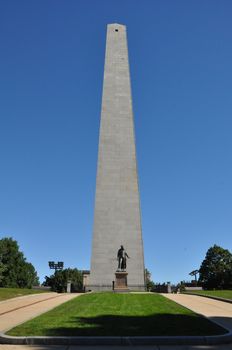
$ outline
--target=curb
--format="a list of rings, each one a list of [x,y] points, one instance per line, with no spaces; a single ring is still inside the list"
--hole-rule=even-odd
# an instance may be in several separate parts
[[[232,303],[232,299],[228,299],[214,296],[207,295],[197,294],[198,293],[184,292],[186,293],[181,293],[179,294],[186,295],[184,294],[198,296],[212,299],[220,301],[223,301],[228,303]]]
[[[232,332],[228,333],[223,335],[213,336],[153,336],[135,337],[131,336],[125,337],[68,337],[45,337],[39,336],[35,337],[31,336],[25,337],[18,337],[8,336],[0,332],[0,344],[28,345],[125,345],[192,345],[212,345],[227,344],[232,343]]]

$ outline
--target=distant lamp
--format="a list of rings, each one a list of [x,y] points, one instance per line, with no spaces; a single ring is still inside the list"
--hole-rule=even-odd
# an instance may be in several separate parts
[[[56,263],[53,261],[49,261],[48,264],[50,269],[55,269],[55,271],[60,270],[62,270],[64,266],[64,262],[59,261]]]
[[[197,282],[197,275],[199,272],[199,270],[195,270],[189,273],[190,276],[195,276],[195,282]]]

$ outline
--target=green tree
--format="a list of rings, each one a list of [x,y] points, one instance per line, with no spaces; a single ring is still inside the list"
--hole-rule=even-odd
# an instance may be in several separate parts
[[[50,286],[52,291],[61,292],[59,293],[66,292],[67,286],[68,281],[71,281],[71,291],[73,292],[82,291],[83,289],[83,279],[82,272],[77,269],[73,269],[67,268],[69,269],[59,270],[54,273],[54,274],[49,277],[47,275],[45,278],[45,282],[42,284],[45,286]]]
[[[148,291],[152,289],[155,285],[153,281],[151,279],[151,275],[150,271],[146,268],[145,269],[145,280],[146,290],[148,290]]]
[[[10,287],[30,288],[34,285],[38,285],[39,283],[38,277],[34,267],[32,264],[27,262],[25,257],[23,253],[19,249],[18,242],[10,238],[4,238],[0,240],[0,253],[1,263],[3,268],[1,274],[0,283],[0,287]]]
[[[1,257],[0,260],[0,284],[4,276],[3,277],[3,273],[5,270],[6,269],[4,265],[1,261]]]
[[[199,280],[203,285],[207,289],[217,288],[224,289],[228,288],[232,288],[232,255],[229,250],[228,250],[216,245],[212,246],[214,247],[209,248],[199,270]]]

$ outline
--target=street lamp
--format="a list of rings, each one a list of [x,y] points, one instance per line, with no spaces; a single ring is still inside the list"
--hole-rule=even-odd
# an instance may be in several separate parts
[[[49,261],[48,264],[49,264],[49,268],[51,269],[55,269],[55,273],[57,270],[62,270],[64,266],[64,262],[59,261],[56,263],[53,261]]]
[[[199,270],[195,270],[189,273],[190,276],[195,276],[195,282],[197,285],[197,275],[199,272]]]

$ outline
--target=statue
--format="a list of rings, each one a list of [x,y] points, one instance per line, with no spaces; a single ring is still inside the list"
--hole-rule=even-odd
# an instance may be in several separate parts
[[[129,258],[130,258],[122,245],[121,245],[120,249],[118,251],[117,255],[118,265],[118,269],[117,271],[121,270],[122,271],[126,270],[126,259]]]

